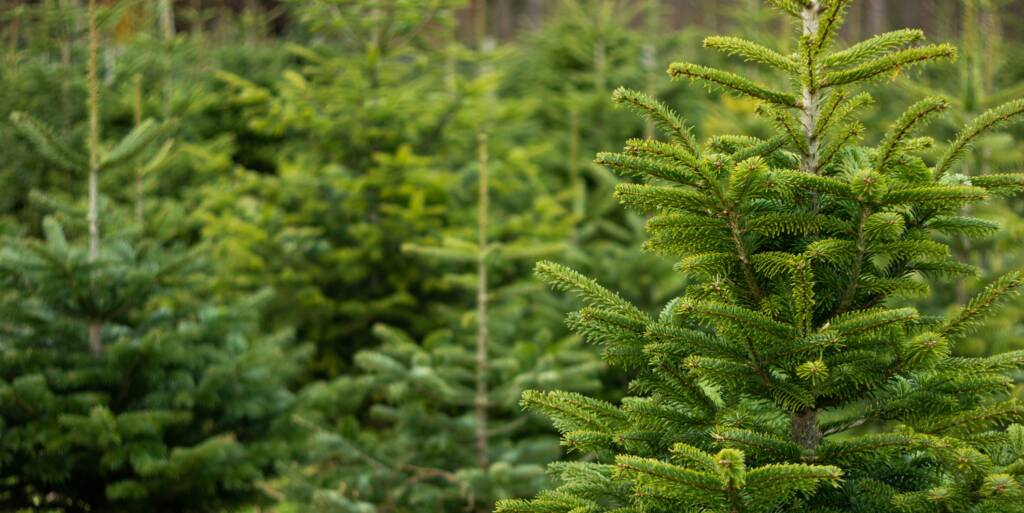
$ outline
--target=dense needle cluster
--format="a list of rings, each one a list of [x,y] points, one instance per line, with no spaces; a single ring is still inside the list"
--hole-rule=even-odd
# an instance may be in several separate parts
[[[691,285],[654,317],[571,269],[552,263],[539,264],[538,273],[556,288],[579,293],[587,305],[568,317],[571,328],[603,347],[606,360],[634,373],[630,394],[617,405],[568,392],[526,393],[523,404],[552,418],[567,445],[586,458],[552,465],[562,484],[530,501],[507,501],[498,506],[502,513],[763,512],[1024,512],[1024,408],[1012,395],[1012,375],[1024,365],[1022,351],[975,359],[953,355],[956,347],[1000,302],[1020,289],[1024,274],[1005,275],[947,318],[927,317],[892,300],[929,293],[928,279],[974,275],[976,269],[951,258],[947,237],[990,235],[998,226],[964,214],[965,206],[1024,189],[1024,174],[968,176],[953,173],[953,166],[981,134],[1019,119],[1024,103],[1016,100],[987,111],[968,123],[932,165],[919,156],[933,141],[917,134],[948,107],[942,98],[926,98],[910,106],[873,145],[863,144],[864,130],[856,115],[873,100],[854,85],[893,76],[912,66],[955,57],[955,49],[946,44],[917,44],[924,36],[918,29],[888,32],[841,50],[834,43],[850,0],[770,0],[771,5],[794,19],[801,29],[796,53],[785,55],[750,41],[729,37],[707,37],[705,46],[773,68],[789,78],[790,90],[777,89],[722,70],[676,62],[668,70],[671,77],[691,79],[760,101],[759,113],[772,121],[777,135],[768,139],[722,134],[699,144],[684,120],[662,103],[639,92],[619,89],[613,98],[655,122],[666,138],[630,140],[623,152],[599,154],[598,162],[641,183],[620,184],[615,194],[626,207],[650,214],[648,250],[673,258]]]

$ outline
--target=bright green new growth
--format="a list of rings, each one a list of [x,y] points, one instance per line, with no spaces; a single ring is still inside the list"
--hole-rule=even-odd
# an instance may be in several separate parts
[[[562,434],[563,444],[587,456],[582,461],[551,466],[562,485],[529,501],[505,501],[498,508],[503,513],[805,512],[822,513],[1024,512],[1024,407],[1011,396],[1012,374],[1024,364],[1019,352],[974,359],[951,356],[951,352],[996,306],[1024,286],[1024,275],[1016,272],[1001,278],[949,318],[923,317],[915,309],[890,307],[890,299],[929,293],[926,278],[974,275],[976,268],[955,260],[940,235],[981,236],[993,232],[993,224],[963,215],[964,206],[1023,190],[1024,174],[964,177],[947,172],[969,144],[987,130],[1015,121],[1022,114],[1019,101],[995,108],[970,122],[933,167],[915,154],[932,143],[916,134],[948,105],[940,98],[924,98],[896,119],[875,147],[861,144],[864,128],[855,116],[872,98],[846,89],[853,84],[898,74],[909,66],[956,56],[951,45],[906,46],[923,38],[918,30],[885,33],[843,50],[833,48],[849,0],[769,1],[802,26],[797,53],[787,56],[752,42],[726,37],[709,37],[704,45],[784,72],[794,90],[779,90],[732,73],[688,63],[672,63],[668,72],[763,102],[759,112],[773,122],[779,134],[767,140],[739,135],[715,136],[699,149],[682,119],[663,104],[634,91],[617,90],[615,100],[633,107],[665,132],[667,141],[630,140],[624,152],[600,154],[597,161],[624,176],[644,178],[645,184],[620,184],[615,195],[629,208],[651,214],[647,249],[679,260],[676,269],[690,278],[688,289],[653,318],[570,268],[541,262],[537,272],[558,289],[575,291],[588,305],[568,318],[571,328],[603,347],[606,360],[635,372],[630,393],[618,406],[568,392],[528,392],[522,401],[528,408],[548,415]]]

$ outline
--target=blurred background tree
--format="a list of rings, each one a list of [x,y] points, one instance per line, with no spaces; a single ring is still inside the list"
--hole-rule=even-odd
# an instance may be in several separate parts
[[[97,110],[101,146],[110,147],[150,117],[162,132],[136,157],[98,173],[98,211],[109,227],[107,271],[74,268],[73,277],[108,272],[133,275],[132,306],[103,323],[108,355],[146,355],[146,374],[198,381],[209,372],[222,377],[196,398],[179,380],[134,387],[132,360],[102,361],[69,350],[89,343],[80,312],[57,309],[61,300],[122,291],[116,286],[22,290],[24,283],[65,283],[50,274],[29,276],[27,267],[43,265],[23,253],[67,257],[86,248],[88,180],[81,170],[44,160],[14,123],[0,123],[0,234],[8,243],[2,300],[8,316],[0,321],[0,390],[48,391],[47,411],[83,416],[100,407],[84,426],[113,426],[102,407],[113,416],[162,408],[169,389],[202,412],[186,424],[167,416],[168,428],[75,453],[91,455],[136,447],[198,447],[211,437],[233,445],[218,454],[253,456],[210,463],[232,487],[194,494],[217,507],[282,501],[276,508],[404,512],[464,506],[471,489],[482,506],[497,498],[532,494],[544,479],[531,472],[559,454],[543,424],[517,411],[513,391],[542,381],[582,390],[602,381],[594,395],[616,395],[629,376],[588,367],[599,349],[579,344],[560,319],[570,300],[539,290],[528,258],[490,263],[495,294],[490,315],[496,369],[489,381],[498,428],[486,473],[474,452],[474,413],[462,394],[420,397],[407,391],[433,372],[460,386],[472,382],[474,336],[473,269],[402,250],[476,237],[479,133],[486,130],[491,158],[492,240],[558,246],[551,257],[594,277],[649,313],[688,285],[671,263],[643,251],[645,217],[618,207],[610,192],[623,179],[593,160],[597,153],[653,133],[653,126],[613,105],[610,93],[620,85],[646,92],[684,112],[699,137],[726,131],[766,136],[773,130],[754,116],[755,103],[666,79],[661,63],[684,59],[714,67],[722,57],[698,49],[704,35],[725,31],[787,50],[782,36],[791,28],[756,0],[100,0],[97,78],[104,97]],[[875,91],[877,105],[860,120],[876,129],[923,89],[938,91],[954,105],[947,124],[935,124],[936,140],[949,139],[954,127],[1021,92],[1024,31],[1011,15],[1024,8],[1024,0],[864,0],[853,3],[841,40],[850,41],[897,26],[922,27],[934,40],[952,40],[962,46],[962,60]],[[87,148],[90,134],[86,83],[88,23],[85,0],[0,1],[0,120],[15,111],[28,112],[69,148]],[[983,208],[1005,228],[998,237],[957,246],[957,254],[982,268],[978,278],[933,284],[943,297],[963,299],[1020,262],[1023,203],[1011,196]],[[1011,126],[982,140],[957,170],[965,175],[1020,170],[1024,153],[1008,141],[1022,129]],[[19,451],[0,455],[0,472],[47,452],[17,433],[69,425],[31,418],[1,398],[0,446],[12,436]],[[959,349],[976,355],[1021,346],[1020,304]],[[420,482],[401,459],[422,457],[457,480],[435,479],[415,497],[380,493],[391,483]],[[252,401],[223,402],[252,384],[252,397],[273,407],[256,415],[259,434],[237,434],[239,408],[255,408]],[[241,363],[275,377],[234,389],[225,380]],[[93,402],[66,401],[64,384],[81,371]],[[355,445],[393,465],[378,466],[362,480]],[[163,273],[166,261],[188,257],[195,265]],[[113,402],[100,400],[112,387],[132,392]],[[743,73],[769,83],[775,79],[741,63]],[[19,488],[22,499],[39,501],[41,488]],[[398,362],[393,370],[367,364],[385,358]],[[458,446],[446,460],[431,450]],[[156,478],[141,484],[150,493],[164,481]],[[120,463],[118,476],[128,476],[134,463]],[[127,484],[118,493],[146,494]],[[71,500],[67,489],[49,497]],[[566,374],[586,368],[574,382]],[[521,476],[523,487],[505,486]]]

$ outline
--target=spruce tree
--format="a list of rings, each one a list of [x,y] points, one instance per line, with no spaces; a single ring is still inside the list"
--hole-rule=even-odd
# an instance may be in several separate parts
[[[0,510],[13,511],[195,512],[231,508],[265,500],[257,484],[275,471],[276,462],[288,457],[290,445],[278,426],[294,399],[287,386],[301,366],[302,351],[283,352],[289,332],[262,334],[257,313],[267,294],[223,304],[210,303],[197,291],[210,267],[203,253],[155,238],[144,238],[133,208],[122,208],[101,192],[99,175],[133,167],[139,158],[164,132],[153,120],[142,121],[124,137],[110,146],[102,139],[97,55],[99,47],[98,6],[89,1],[88,102],[87,147],[85,151],[55,135],[56,131],[23,112],[10,116],[16,128],[50,167],[69,171],[89,185],[84,207],[45,198],[55,212],[43,222],[44,238],[6,238],[0,257]]]
[[[604,368],[594,353],[558,328],[555,304],[539,283],[524,278],[522,263],[563,253],[565,245],[556,241],[571,229],[566,213],[549,197],[539,194],[532,182],[514,166],[491,162],[487,135],[481,135],[479,165],[469,167],[478,194],[473,219],[451,229],[438,244],[405,244],[405,252],[440,264],[448,282],[473,298],[450,310],[444,326],[418,341],[396,327],[379,324],[374,329],[381,346],[355,354],[357,373],[309,387],[303,395],[298,423],[311,430],[310,465],[302,469],[303,477],[291,480],[290,496],[303,511],[358,513],[368,512],[441,513],[450,511],[491,512],[496,499],[531,496],[546,483],[543,465],[559,457],[558,441],[516,406],[525,388],[595,391],[598,387],[597,375]],[[562,225],[561,231],[550,235],[527,227]]]
[[[963,206],[1024,189],[1024,174],[965,176],[952,169],[977,137],[1016,118],[1018,110],[1000,110],[971,120],[930,166],[917,154],[932,142],[916,133],[949,106],[943,98],[922,98],[895,119],[875,146],[861,144],[864,128],[855,115],[872,100],[855,86],[893,76],[919,64],[955,58],[955,48],[946,44],[918,44],[924,35],[915,29],[884,33],[840,50],[835,42],[850,0],[769,0],[770,4],[799,25],[795,54],[786,55],[746,39],[716,36],[705,39],[704,46],[771,67],[788,79],[789,88],[777,88],[719,69],[679,61],[667,69],[672,78],[693,80],[760,102],[759,112],[775,124],[778,134],[764,140],[741,134],[716,135],[699,145],[686,122],[666,105],[636,91],[616,90],[614,99],[656,122],[666,139],[630,139],[624,152],[600,154],[597,161],[647,183],[618,185],[615,196],[628,208],[651,213],[647,249],[677,259],[676,269],[694,282],[654,317],[573,270],[549,262],[536,270],[556,288],[577,292],[587,305],[569,317],[569,326],[603,348],[606,361],[632,371],[631,395],[616,405],[568,392],[528,392],[522,403],[552,418],[566,446],[585,455],[585,460],[552,465],[562,484],[530,501],[504,501],[498,508],[502,513],[607,512],[1001,512],[1023,511],[1024,409],[1011,395],[1009,375],[1024,366],[1024,353],[1014,352],[979,358],[951,356],[957,345],[1024,282],[1021,273],[1006,274],[948,316],[934,318],[894,304],[899,298],[929,293],[924,276],[954,277],[976,272],[972,266],[955,260],[941,235],[985,233],[990,222],[961,214]]]

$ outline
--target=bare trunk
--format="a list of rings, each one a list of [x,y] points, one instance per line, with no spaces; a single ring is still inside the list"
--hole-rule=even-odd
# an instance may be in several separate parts
[[[802,92],[801,121],[807,141],[808,150],[801,163],[801,170],[810,173],[817,173],[819,166],[819,152],[820,142],[816,129],[819,118],[819,105],[821,96],[812,79],[811,84],[805,85]],[[818,425],[817,410],[812,408],[795,413],[791,415],[791,436],[794,442],[806,450],[814,452],[822,439],[823,435]],[[804,35],[812,35],[818,33],[821,8],[819,0],[812,0],[802,13],[802,31]]]
[[[818,425],[817,409],[808,409],[791,415],[791,436],[794,442],[807,451],[814,452],[817,448],[823,438],[823,434]]]
[[[866,5],[867,9],[867,30],[870,35],[874,35],[882,33],[885,29],[887,25],[887,18],[885,6],[885,0],[868,0]]]
[[[487,0],[473,0],[471,7],[473,13],[474,33],[475,44],[478,49],[482,47],[484,40],[487,35]]]
[[[478,466],[485,470],[489,465],[489,443],[487,430],[489,402],[487,381],[489,366],[489,339],[487,321],[488,288],[487,277],[487,235],[489,199],[488,152],[488,140],[486,134],[481,134],[479,140],[479,157],[480,161],[478,227],[477,310],[476,385],[475,410],[476,422],[475,431]]]
[[[169,118],[172,112],[174,88],[173,79],[172,50],[171,46],[175,37],[175,18],[172,0],[159,0],[158,10],[161,35],[165,45],[164,66],[164,98],[163,113],[165,118]]]
[[[99,113],[99,88],[97,72],[97,58],[99,43],[96,0],[90,0],[88,16],[89,47],[88,52],[88,98],[89,132],[88,140],[89,158],[88,191],[88,206],[87,219],[89,235],[89,261],[96,261],[100,256],[100,239],[98,205],[99,142],[100,138]],[[90,321],[88,328],[90,350],[95,357],[102,353],[102,324],[98,321]]]
[[[497,18],[497,37],[503,41],[508,40],[511,36],[513,29],[513,18],[512,11],[509,0],[498,0],[496,16]]]
[[[136,222],[141,226],[144,220],[144,198],[143,175],[142,177],[143,167],[141,159],[138,159],[135,165],[135,201],[134,210]],[[133,78],[134,93],[133,104],[133,111],[134,123],[136,127],[141,126],[143,115],[143,104],[142,81],[141,75],[137,74]]]
[[[543,18],[545,11],[543,7],[543,0],[527,0],[526,7],[526,14],[531,28],[535,28],[543,23]]]
[[[815,174],[819,171],[820,160],[820,141],[815,129],[819,119],[819,107],[821,99],[821,94],[813,84],[803,87],[802,94],[802,107],[801,122],[807,142],[807,153],[804,157],[801,166],[802,171]],[[819,18],[821,11],[821,7],[818,1],[814,0],[802,13],[802,27],[804,35],[812,35],[817,33],[819,26]]]
[[[656,44],[658,32],[661,6],[659,0],[648,0],[647,11],[647,19],[645,41],[642,50],[642,65],[645,71],[645,85],[646,93],[653,98],[656,97],[656,69],[657,63]],[[655,137],[655,125],[651,119],[646,119],[644,132],[646,138],[651,139]]]

